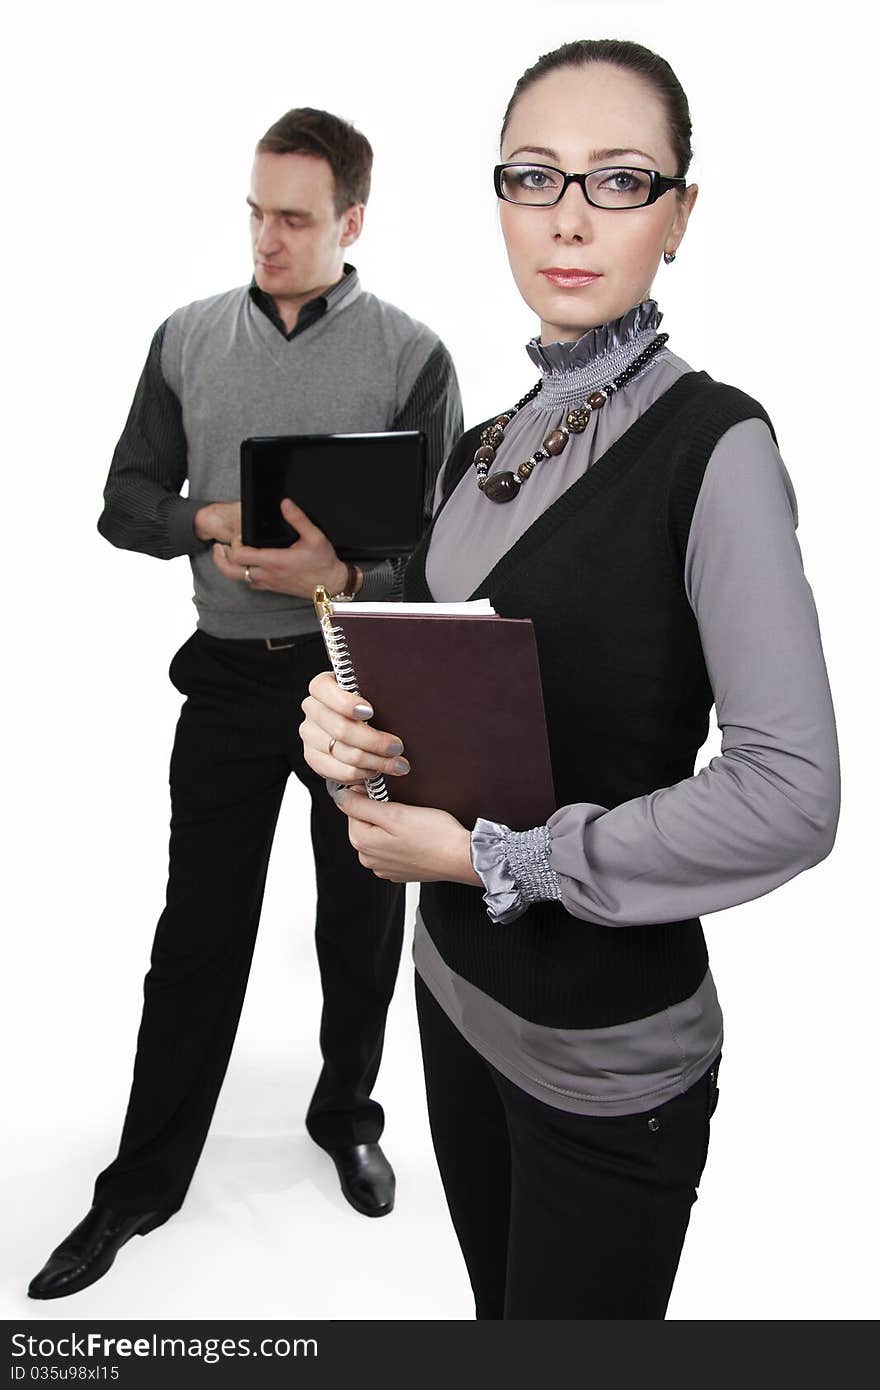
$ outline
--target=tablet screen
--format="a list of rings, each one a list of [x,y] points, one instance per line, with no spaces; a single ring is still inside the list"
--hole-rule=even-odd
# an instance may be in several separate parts
[[[284,521],[279,507],[282,499],[289,496],[330,539],[341,559],[377,559],[409,554],[416,546],[424,524],[425,486],[425,435],[414,431],[361,434],[308,435],[250,438],[241,443],[242,528],[244,544],[261,547],[287,547],[297,539],[297,532]]]

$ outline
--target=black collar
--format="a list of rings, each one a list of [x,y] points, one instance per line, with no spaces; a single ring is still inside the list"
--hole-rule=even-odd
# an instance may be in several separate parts
[[[351,285],[350,277],[357,274],[355,267],[347,263],[343,266],[343,277],[324,293],[315,297],[303,304],[299,311],[296,322],[292,330],[288,330],[279,313],[273,297],[261,289],[253,278],[249,287],[249,294],[256,307],[260,309],[288,342],[322,318],[343,287],[347,291]]]

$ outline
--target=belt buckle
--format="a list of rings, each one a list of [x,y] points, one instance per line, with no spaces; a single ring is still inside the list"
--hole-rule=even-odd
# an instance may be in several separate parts
[[[282,638],[271,638],[263,639],[268,650],[273,651],[277,651],[289,649],[296,645],[294,640]]]

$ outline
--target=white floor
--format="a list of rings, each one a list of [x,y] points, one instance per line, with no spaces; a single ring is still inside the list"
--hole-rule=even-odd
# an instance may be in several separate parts
[[[43,1113],[37,1097],[4,1150],[3,1190],[10,1203],[3,1246],[0,1315],[10,1318],[305,1318],[410,1319],[471,1318],[472,1302],[430,1149],[415,1029],[408,947],[389,1021],[386,1054],[377,1094],[386,1103],[387,1121],[383,1144],[397,1174],[397,1209],[382,1220],[363,1218],[342,1199],[332,1162],[310,1141],[301,1122],[317,1072],[318,980],[307,930],[284,934],[281,870],[270,892],[239,1038],[207,1144],[184,1208],[163,1228],[124,1247],[107,1277],[71,1299],[40,1303],[24,1297],[26,1283],[55,1244],[88,1208],[94,1175],[113,1154],[125,1098],[128,1057],[137,1018],[133,1013],[85,1083],[55,1094]],[[78,1042],[74,1032],[64,1050],[74,1069]],[[298,796],[278,835],[303,809]]]

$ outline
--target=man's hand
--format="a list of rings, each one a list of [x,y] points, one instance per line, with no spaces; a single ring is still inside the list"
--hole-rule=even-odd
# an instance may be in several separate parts
[[[195,513],[193,527],[196,537],[203,541],[216,541],[228,545],[241,531],[241,506],[239,502],[211,503],[202,507]]]
[[[348,572],[347,565],[339,559],[331,542],[289,498],[281,502],[282,517],[299,533],[299,539],[289,547],[281,549],[248,547],[242,544],[240,534],[234,535],[229,546],[215,545],[212,557],[218,569],[229,579],[247,582],[252,588],[288,594],[311,599],[316,585],[324,585],[331,594],[340,592],[346,583]]]

